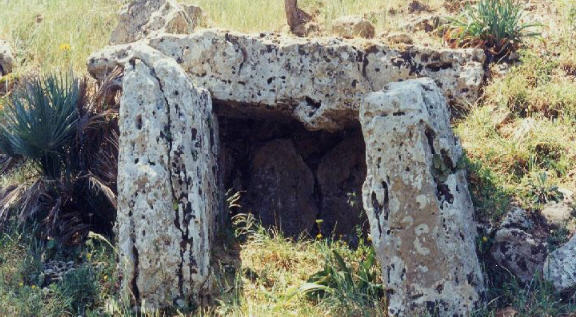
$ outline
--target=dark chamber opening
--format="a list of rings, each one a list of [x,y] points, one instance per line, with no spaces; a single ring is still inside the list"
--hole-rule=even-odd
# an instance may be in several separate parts
[[[232,193],[241,192],[241,212],[251,212],[267,227],[275,226],[288,236],[295,237],[303,233],[314,236],[320,233],[324,235],[354,241],[359,231],[366,232],[368,225],[362,206],[361,189],[366,176],[365,145],[359,125],[333,133],[325,131],[307,131],[299,121],[284,115],[252,112],[248,114],[242,114],[227,106],[215,105],[218,116],[221,147],[220,163],[225,190]]]

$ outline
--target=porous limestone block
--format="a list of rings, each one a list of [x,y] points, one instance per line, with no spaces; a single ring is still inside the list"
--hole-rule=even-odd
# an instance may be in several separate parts
[[[163,58],[148,61],[134,56],[124,66],[123,93],[121,100],[119,124],[121,133],[119,143],[118,184],[118,209],[117,222],[120,268],[122,272],[122,288],[124,294],[131,297],[137,306],[144,304],[149,308],[159,308],[170,306],[188,307],[199,301],[206,290],[210,269],[211,242],[216,226],[216,218],[220,210],[221,192],[219,187],[217,162],[218,138],[217,122],[212,112],[211,98],[206,90],[196,88],[174,60]]]
[[[473,208],[464,171],[459,166],[462,150],[450,127],[449,112],[446,100],[432,79],[425,78],[389,84],[385,90],[368,94],[360,110],[360,120],[366,144],[367,177],[363,189],[363,203],[369,219],[371,236],[382,267],[383,280],[386,290],[389,316],[422,316],[426,314],[445,316],[468,316],[479,300],[483,291],[483,279],[475,248],[476,231],[473,219]]]

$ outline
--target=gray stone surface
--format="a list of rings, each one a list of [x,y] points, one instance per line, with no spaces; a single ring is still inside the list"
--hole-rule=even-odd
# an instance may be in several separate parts
[[[318,207],[313,199],[315,180],[312,172],[297,152],[292,141],[288,139],[278,139],[265,144],[255,151],[251,162],[250,177],[248,193],[253,204],[252,209],[260,218],[264,226],[274,226],[281,229],[286,235],[296,237],[303,232],[309,232],[313,229],[318,212]]]
[[[431,79],[419,79],[390,84],[384,91],[369,94],[361,108],[360,116],[366,147],[367,178],[363,190],[363,203],[370,222],[372,239],[382,267],[383,281],[387,289],[388,312],[390,316],[422,316],[428,314],[435,315],[437,310],[443,316],[468,316],[479,300],[483,289],[483,278],[475,250],[476,231],[473,219],[473,208],[468,189],[464,170],[457,167],[462,155],[462,148],[451,130],[448,106],[441,92]]]
[[[124,6],[119,14],[119,22],[116,28],[111,35],[110,44],[120,44],[133,42],[155,34],[170,33],[178,34],[189,33],[193,31],[202,19],[202,11],[199,7],[193,6],[186,6],[180,5],[176,0],[136,0]]]
[[[547,255],[547,245],[537,237],[519,228],[501,228],[496,232],[491,252],[492,256],[498,265],[504,267],[515,276],[523,283],[529,283],[534,279],[536,274],[541,274],[543,265]]]
[[[565,245],[554,251],[546,258],[543,269],[544,278],[554,285],[555,288],[559,291],[566,291],[576,288],[576,236],[573,236]]]
[[[125,295],[133,296],[137,306],[144,302],[148,308],[159,308],[176,303],[180,306],[187,306],[199,300],[208,283],[211,242],[221,195],[217,174],[217,123],[211,108],[211,99],[207,91],[196,88],[174,60],[155,54],[155,58],[145,59],[135,57],[125,64],[119,123],[121,130],[119,143],[118,184],[118,208],[117,221],[119,248],[119,264],[123,273],[122,286]]]
[[[410,47],[403,50],[392,49],[380,43],[365,40],[347,41],[332,38],[304,39],[271,34],[247,35],[217,30],[203,30],[189,35],[160,35],[143,41],[150,49],[175,59],[197,85],[208,89],[215,101],[232,104],[242,111],[265,111],[281,113],[296,118],[311,130],[336,130],[344,128],[357,121],[359,108],[366,93],[382,90],[388,83],[419,77],[432,77],[451,102],[465,104],[474,102],[478,96],[484,74],[483,66],[484,54],[481,50],[471,49],[459,50]],[[90,56],[87,69],[95,78],[102,78],[119,64],[123,64],[134,55],[133,45],[120,45],[106,48]]]

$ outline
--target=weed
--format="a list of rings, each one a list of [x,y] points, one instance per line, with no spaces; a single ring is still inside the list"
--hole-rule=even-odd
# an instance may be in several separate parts
[[[495,300],[488,302],[484,308],[474,313],[474,316],[481,317],[498,316],[494,314],[498,307],[511,307],[517,312],[518,316],[534,317],[547,316],[561,316],[573,312],[576,308],[576,303],[574,299],[566,301],[562,300],[556,293],[552,285],[544,280],[540,275],[536,275],[527,285],[522,285],[515,279],[498,280],[491,289],[491,297]]]
[[[476,212],[479,216],[480,219],[490,219],[496,224],[504,214],[508,211],[511,201],[510,194],[498,185],[499,182],[496,175],[489,169],[482,166],[480,162],[473,162],[468,159],[465,160],[468,170],[468,174],[470,186],[470,190]]]
[[[380,271],[376,262],[375,253],[373,248],[367,248],[363,258],[359,260],[356,267],[351,267],[337,250],[327,250],[327,254],[325,254],[325,263],[322,270],[314,274],[300,287],[300,291],[306,294],[309,299],[317,301],[321,301],[325,304],[335,307],[342,307],[347,313],[358,314],[364,314],[362,307],[371,307],[379,309],[383,308],[383,303],[382,298],[384,294],[384,287],[380,281]],[[365,248],[362,242],[358,249]]]
[[[539,26],[538,24],[522,23],[524,13],[519,3],[515,0],[481,0],[474,6],[469,6],[464,12],[461,17],[451,20],[451,31],[447,33],[449,39],[454,38],[457,45],[465,47],[480,47],[486,50],[489,55],[499,58],[506,57],[512,52],[517,50],[525,37],[533,37],[541,34],[534,32],[528,32],[529,29]]]
[[[530,199],[533,204],[544,204],[550,202],[557,202],[563,199],[563,195],[557,186],[549,182],[548,176],[546,172],[541,172],[532,177],[528,178],[526,186],[525,195]]]

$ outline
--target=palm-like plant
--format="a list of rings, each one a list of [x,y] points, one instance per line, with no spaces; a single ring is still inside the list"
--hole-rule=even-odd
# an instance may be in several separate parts
[[[44,238],[52,237],[66,244],[81,242],[89,232],[111,233],[116,207],[117,142],[118,136],[117,114],[118,108],[111,98],[119,88],[116,83],[119,72],[114,72],[111,78],[103,83],[95,92],[88,91],[86,81],[53,75],[38,79],[33,79],[14,94],[7,108],[5,122],[0,127],[0,151],[10,156],[20,156],[36,163],[43,175],[31,186],[23,185],[0,199],[0,223],[7,219],[11,207],[18,206],[21,221],[33,220],[40,224],[41,234]]]
[[[468,47],[479,47],[483,48],[491,55],[497,57],[504,57],[518,48],[524,38],[536,36],[541,33],[528,31],[541,25],[523,22],[524,16],[524,11],[520,4],[515,0],[481,0],[474,6],[468,6],[464,11],[460,18],[451,19],[450,31],[446,33],[446,39],[454,45]]]
[[[48,178],[55,179],[59,177],[70,143],[76,132],[76,125],[78,118],[77,106],[83,93],[84,85],[77,80],[69,80],[61,76],[48,76],[41,79],[34,79],[27,83],[24,88],[13,95],[6,108],[4,123],[0,127],[1,138],[0,145],[0,150],[9,155],[19,155],[35,161]]]

